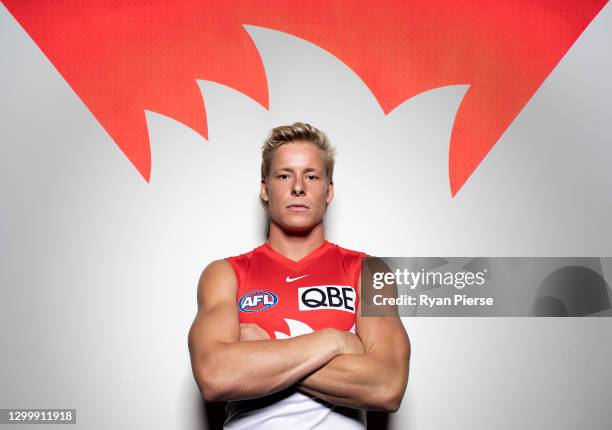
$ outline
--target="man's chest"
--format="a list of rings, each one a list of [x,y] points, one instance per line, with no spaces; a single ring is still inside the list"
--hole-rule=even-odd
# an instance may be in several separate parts
[[[339,264],[321,262],[298,270],[291,270],[278,265],[268,264],[253,265],[242,277],[237,296],[237,304],[241,323],[256,323],[266,330],[272,338],[286,338],[308,333],[328,327],[348,331],[354,328],[359,297],[351,274],[347,274]]]

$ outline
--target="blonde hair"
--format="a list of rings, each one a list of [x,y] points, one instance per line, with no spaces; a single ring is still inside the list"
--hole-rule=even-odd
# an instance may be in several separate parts
[[[300,141],[310,142],[322,150],[325,167],[326,176],[329,182],[333,184],[333,172],[336,152],[325,133],[307,123],[297,122],[291,125],[286,125],[277,127],[271,130],[262,147],[261,179],[266,180],[268,178],[273,157],[275,152],[281,145],[293,142]]]

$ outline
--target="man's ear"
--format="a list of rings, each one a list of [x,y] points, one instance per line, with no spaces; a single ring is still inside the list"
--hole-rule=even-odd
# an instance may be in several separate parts
[[[269,198],[267,187],[267,184],[265,179],[261,179],[260,186],[260,195],[263,201],[268,202]]]
[[[333,180],[330,180],[327,187],[326,204],[329,204],[333,198],[334,190]]]

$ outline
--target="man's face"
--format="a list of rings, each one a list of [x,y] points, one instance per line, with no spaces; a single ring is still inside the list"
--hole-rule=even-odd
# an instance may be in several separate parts
[[[299,141],[281,145],[275,152],[272,159],[269,176],[266,181],[261,183],[261,198],[268,202],[269,214],[272,221],[280,226],[283,230],[293,232],[307,232],[321,222],[325,214],[327,205],[333,198],[333,184],[329,184],[325,172],[325,168],[322,151],[313,144],[308,142]]]

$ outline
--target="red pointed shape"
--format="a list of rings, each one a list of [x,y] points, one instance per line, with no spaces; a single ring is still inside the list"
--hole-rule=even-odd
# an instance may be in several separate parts
[[[251,24],[283,31],[311,41],[339,58],[361,77],[387,113],[406,100],[424,91],[448,85],[465,84],[470,86],[458,110],[453,127],[449,151],[449,179],[451,196],[455,196],[484,158],[572,45],[605,4],[607,0],[547,0],[535,2],[472,0],[434,2],[425,0],[374,2],[315,1],[307,3],[293,0],[242,3],[237,5],[221,1],[184,0],[173,6],[142,6],[126,1],[83,4],[5,0],[5,4],[145,178],[150,178],[150,152],[143,110],[148,109],[169,116],[187,125],[206,137],[207,129],[202,100],[195,79],[216,81],[242,92],[267,108],[268,96],[265,74],[258,53],[241,25]]]

